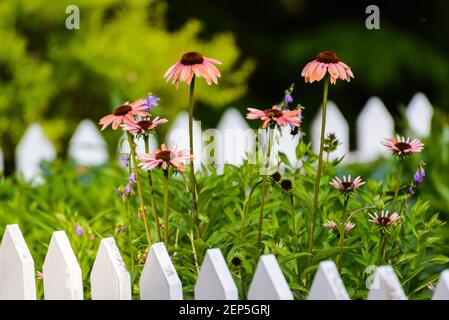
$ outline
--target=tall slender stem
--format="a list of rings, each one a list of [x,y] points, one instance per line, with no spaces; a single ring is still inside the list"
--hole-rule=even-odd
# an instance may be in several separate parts
[[[151,170],[148,170],[148,181],[150,192],[151,197],[151,201],[153,217],[155,221],[156,229],[159,243],[160,242],[162,241],[161,231],[160,229],[159,216],[157,210],[155,193],[153,185],[152,176]],[[149,154],[149,138],[146,134],[144,137],[145,147],[145,152]]]
[[[169,175],[168,170],[164,170],[164,187],[163,185],[164,191],[164,228],[165,226],[164,241],[167,248],[168,248],[168,242],[169,228],[169,224],[168,205],[168,185]]]
[[[399,191],[401,184],[403,168],[403,160],[400,160],[399,162],[399,166],[397,175],[396,179],[396,183],[393,200],[392,201],[392,210],[395,211],[396,209],[396,204]]]
[[[190,161],[190,168],[191,188],[193,208],[193,211],[196,228],[196,233],[198,240],[200,237],[200,224],[196,192],[196,183],[194,165],[194,161],[192,158]],[[190,153],[194,155],[193,132],[193,120],[194,98],[195,76],[193,76],[190,86],[189,103],[189,139]]]
[[[296,228],[295,206],[294,196],[292,192],[290,195],[291,214],[292,222],[292,229],[294,245],[292,246],[295,254],[298,250],[298,240]],[[298,256],[296,259],[297,270],[298,282],[300,282],[300,269],[301,271],[300,264],[300,259]]]
[[[130,199],[127,199],[126,202],[126,206],[128,217],[128,248],[130,257],[131,271],[132,273],[134,270],[134,256],[133,252],[132,235],[132,219],[130,207]]]
[[[250,201],[255,190],[262,182],[262,180],[260,181],[258,181],[252,188],[243,206],[243,210],[242,217],[240,233],[239,239],[241,240],[243,235],[243,232],[248,213],[250,202]]]
[[[263,170],[262,185],[262,189],[260,199],[259,223],[257,247],[259,250],[260,246],[262,235],[262,229],[264,213],[264,203],[266,191],[266,185],[268,170],[270,163],[271,153],[273,134],[274,129],[269,128],[268,131],[268,146],[266,162],[264,165]]]
[[[387,236],[385,232],[383,231],[382,230],[380,236],[379,241],[379,245],[378,256],[376,260],[376,265],[380,265],[384,259],[385,250],[387,241]]]
[[[344,249],[343,251],[344,245],[344,240],[346,228],[347,218],[347,206],[349,201],[350,195],[345,195],[344,205],[343,210],[341,222],[339,243],[340,251],[339,256],[337,262],[337,268],[340,269],[343,259]]]
[[[317,172],[315,187],[314,196],[313,211],[311,219],[310,232],[309,240],[308,245],[308,251],[310,254],[308,258],[308,266],[310,266],[312,262],[312,255],[314,243],[314,234],[318,208],[318,198],[320,187],[320,182],[322,170],[323,162],[323,151],[325,136],[326,117],[327,109],[327,102],[329,82],[329,76],[326,76],[324,81],[323,96],[323,105],[321,126],[320,147]]]
[[[152,244],[150,233],[148,225],[146,208],[143,199],[142,189],[141,186],[141,179],[136,159],[136,153],[134,140],[130,132],[127,132],[127,136],[130,149],[131,153],[131,159],[133,164],[134,172],[136,179],[137,190],[139,202],[139,212],[141,211],[142,213],[145,230],[148,244],[151,246]]]

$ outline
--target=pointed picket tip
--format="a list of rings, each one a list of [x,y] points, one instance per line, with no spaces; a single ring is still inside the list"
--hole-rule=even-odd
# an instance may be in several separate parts
[[[152,245],[147,257],[139,282],[140,288],[140,296],[141,300],[183,300],[182,285],[177,273],[164,244],[160,242]]]
[[[33,123],[28,128],[17,146],[15,154],[16,160],[16,166],[18,174],[24,177],[27,182],[31,182],[35,185],[40,185],[43,181],[41,174],[41,168],[40,166],[42,161],[50,161],[55,159],[56,153],[54,146],[46,136],[41,126],[37,123]],[[40,146],[37,149],[36,146]]]
[[[420,137],[425,137],[429,135],[431,130],[431,122],[433,114],[433,107],[429,100],[423,93],[419,92],[414,95],[411,100],[406,110],[406,114],[408,121],[410,127],[414,134],[418,135]]]
[[[309,294],[307,300],[350,300],[349,296],[344,286],[343,282],[333,261],[324,261],[319,264],[318,270],[315,276],[310,289]]]
[[[449,300],[449,269],[445,270],[441,273],[440,278],[437,284],[436,289],[432,297],[432,300]]]
[[[69,155],[77,164],[85,166],[98,166],[107,162],[108,158],[108,152],[107,145],[96,125],[89,118],[81,121],[74,133],[69,143],[69,149],[68,151]]]
[[[278,264],[274,255],[268,254],[260,257],[248,292],[248,300],[293,300],[293,296],[286,280]]]
[[[327,105],[326,124],[325,137],[330,133],[335,133],[338,139],[341,143],[338,147],[336,151],[331,154],[330,159],[334,159],[345,155],[349,152],[349,126],[346,120],[341,112],[335,103],[331,101],[328,101]],[[312,137],[312,144],[314,152],[318,153],[320,145],[321,125],[322,109],[322,105],[319,111],[313,120],[312,125],[311,131]]]
[[[46,300],[83,300],[83,290],[81,269],[78,263],[75,255],[72,249],[68,238],[64,231],[55,231],[52,236],[43,267],[44,296]]]
[[[395,273],[391,266],[386,265],[377,267],[375,272],[374,279],[368,294],[367,300],[408,300]]]
[[[91,285],[92,300],[131,300],[131,288],[130,275],[125,265],[113,238],[109,237],[101,240],[99,248],[92,270],[90,277]]]
[[[378,97],[371,97],[366,104],[357,118],[356,122],[357,126],[356,137],[357,135],[357,161],[369,162],[375,160],[378,156],[389,154],[388,150],[380,142],[385,138],[394,136],[395,127],[393,118],[384,104]]]
[[[189,116],[187,112],[182,112],[177,115],[170,128],[166,136],[167,147],[171,147],[177,145],[181,149],[190,149],[189,144],[189,132],[188,128],[189,122]],[[201,122],[194,119],[193,124],[193,134],[194,148],[193,153],[195,157],[194,162],[196,171],[200,169],[202,150],[202,141]]]
[[[6,227],[0,248],[0,300],[36,300],[36,295],[35,274],[34,261],[17,224],[13,224]]]
[[[227,266],[226,262],[219,248],[215,248],[213,249],[208,249],[203,263],[200,270],[197,282],[196,281],[194,292],[195,300],[238,300],[238,289]]]

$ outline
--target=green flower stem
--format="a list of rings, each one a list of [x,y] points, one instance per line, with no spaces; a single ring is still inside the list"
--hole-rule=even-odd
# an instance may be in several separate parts
[[[262,180],[260,181],[258,181],[252,188],[249,194],[247,199],[245,201],[243,207],[243,211],[241,225],[240,234],[239,239],[241,240],[243,235],[244,225],[245,227],[245,222],[247,218],[249,207],[252,196],[255,190],[262,182]]]
[[[199,270],[200,272],[199,265],[196,250],[194,242],[193,233],[194,232],[191,232],[189,238],[191,243],[192,249],[192,253],[194,258],[195,268],[197,272],[197,275],[199,275]]]
[[[169,175],[168,170],[164,170],[164,183],[163,187],[164,191],[164,225],[165,229],[164,236],[164,241],[167,248],[168,248],[168,243],[169,227],[169,223],[168,204],[168,185]]]
[[[196,228],[196,235],[198,240],[200,237],[200,224],[196,192],[196,183],[194,165],[194,161],[193,158],[190,162],[190,168],[191,188],[193,208],[193,212]],[[189,139],[190,153],[192,154],[194,153],[193,136],[193,118],[194,98],[195,76],[193,76],[190,86],[189,103]]]
[[[151,247],[152,243],[149,229],[148,225],[146,208],[143,199],[143,197],[141,185],[141,179],[136,159],[136,153],[134,140],[130,132],[127,132],[127,136],[130,149],[131,153],[131,159],[133,164],[134,172],[136,178],[136,182],[138,194],[139,204],[140,209],[142,213],[145,230],[147,241]]]
[[[387,234],[383,231],[382,230],[380,236],[379,241],[379,245],[378,256],[376,260],[376,265],[378,266],[384,261],[384,257],[387,241]]]
[[[268,170],[270,163],[273,134],[274,129],[268,129],[268,146],[266,162],[263,169],[262,185],[262,189],[260,199],[259,223],[257,246],[258,250],[260,247],[261,240],[262,236],[262,228],[264,213],[264,205],[267,186],[266,186]]]
[[[323,96],[323,105],[322,116],[321,131],[320,144],[319,159],[315,187],[312,218],[311,216],[310,234],[308,244],[308,251],[310,254],[308,260],[308,265],[310,268],[313,258],[312,254],[314,245],[314,236],[315,226],[318,210],[318,198],[320,187],[320,182],[323,164],[323,154],[325,135],[326,118],[327,108],[327,104],[329,81],[329,76],[326,76],[324,81]]]
[[[292,229],[294,245],[293,246],[294,253],[298,253],[298,240],[296,226],[295,212],[296,212],[295,208],[295,204],[293,192],[290,195],[291,214],[292,222]],[[298,257],[297,256],[296,261],[298,278],[298,282],[300,282],[300,269],[301,271],[300,264],[300,258]]]
[[[156,201],[156,197],[153,185],[152,176],[151,170],[148,170],[148,181],[151,198],[151,203],[152,207],[153,217],[155,221],[158,240],[161,243],[162,239],[159,220],[159,216],[157,210]],[[149,154],[149,138],[146,134],[144,137],[145,147],[145,152]]]
[[[342,264],[344,251],[344,244],[345,228],[347,221],[347,208],[350,197],[350,195],[345,195],[344,205],[341,222],[339,243],[340,251],[339,256],[337,260],[337,268],[340,269]]]
[[[402,176],[403,168],[403,160],[400,160],[399,162],[399,166],[397,175],[396,179],[396,183],[393,200],[392,201],[392,208],[391,206],[393,213],[396,209],[396,204],[400,187],[401,185]]]

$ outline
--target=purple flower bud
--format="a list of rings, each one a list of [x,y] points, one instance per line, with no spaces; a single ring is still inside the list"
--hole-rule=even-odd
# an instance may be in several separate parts
[[[121,192],[120,189],[116,189],[116,196],[119,197],[121,196]]]
[[[128,178],[128,182],[131,183],[135,183],[136,181],[135,175],[133,171],[129,176]]]
[[[290,96],[292,95],[286,94],[284,98],[284,104],[285,108],[288,108],[289,104],[293,102],[293,98]]]
[[[420,184],[423,183],[424,178],[425,174],[425,172],[423,168],[419,168],[415,173],[413,177],[416,184]]]
[[[408,191],[409,194],[412,195],[414,194],[414,191],[412,186],[410,184]]]
[[[129,165],[129,156],[128,154],[124,154],[119,157],[119,162],[122,167],[127,168]]]
[[[75,229],[75,233],[79,236],[81,237],[83,235],[83,231],[82,227],[78,224],[77,224]]]
[[[124,193],[128,195],[128,193],[129,195],[132,189],[130,184],[128,184],[124,189]]]
[[[145,100],[144,105],[148,106],[147,107],[146,111],[149,112],[155,107],[158,106],[158,101],[161,99],[156,96],[150,95]]]

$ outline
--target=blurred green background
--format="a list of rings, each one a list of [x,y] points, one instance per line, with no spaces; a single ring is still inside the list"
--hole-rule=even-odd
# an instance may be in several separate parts
[[[47,134],[57,147],[59,156],[65,159],[67,143],[80,120],[87,118],[96,121],[124,101],[138,98],[151,92],[161,97],[160,107],[156,112],[172,120],[179,111],[187,107],[187,88],[182,84],[178,92],[161,78],[166,71],[186,50],[194,50],[222,61],[222,76],[219,86],[208,87],[200,81],[195,117],[206,127],[214,127],[227,107],[236,107],[243,111],[249,106],[261,107],[270,106],[281,99],[284,89],[296,81],[295,101],[305,106],[303,126],[306,133],[320,101],[321,85],[305,85],[300,77],[301,68],[321,50],[334,50],[353,70],[356,77],[350,84],[339,83],[331,89],[331,99],[337,102],[347,120],[352,124],[369,97],[378,95],[396,118],[400,117],[399,107],[409,102],[414,93],[422,91],[436,107],[448,111],[449,99],[449,29],[446,24],[449,10],[449,3],[445,0],[408,2],[402,1],[376,2],[380,10],[380,30],[368,30],[365,25],[367,2],[334,2],[295,0],[235,1],[115,0],[59,0],[51,3],[43,0],[5,0],[0,3],[0,146],[4,150],[6,174],[12,173],[14,166],[14,149],[29,124],[36,121],[42,123]],[[80,30],[68,30],[65,26],[67,5],[76,4],[80,10]],[[109,130],[104,134],[112,151],[116,151],[119,134]],[[356,128],[351,125],[351,136]]]

